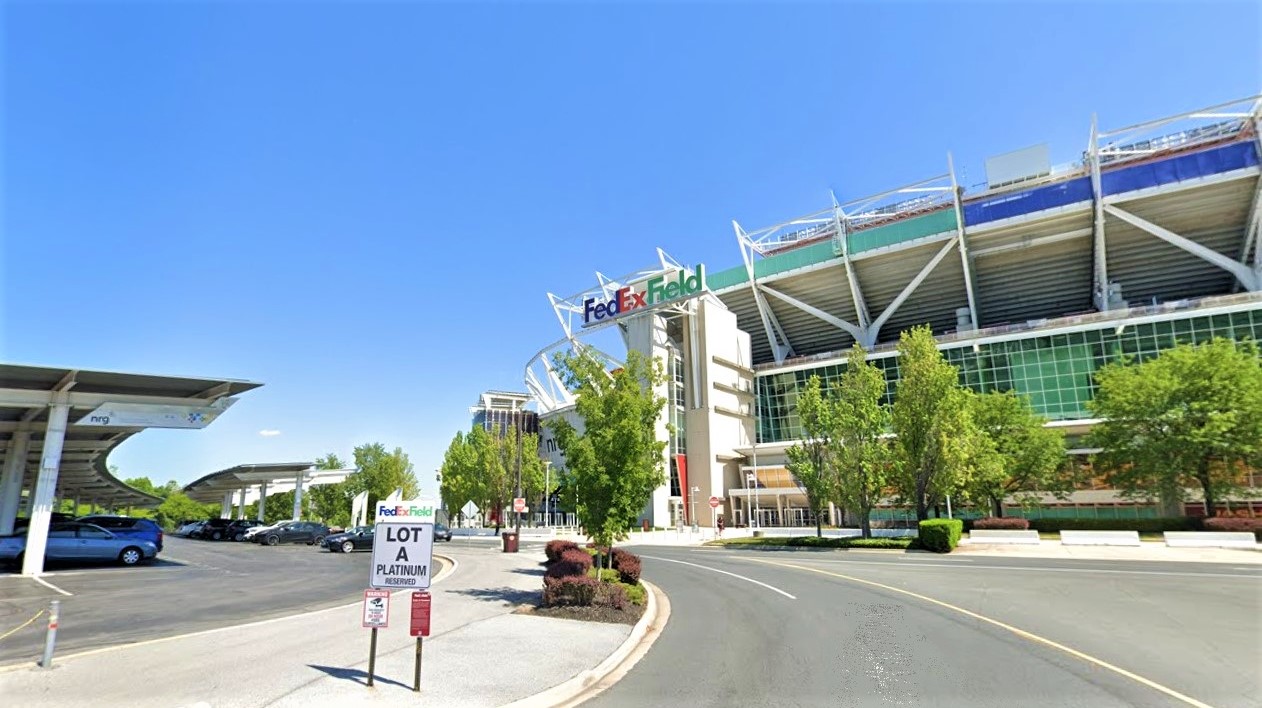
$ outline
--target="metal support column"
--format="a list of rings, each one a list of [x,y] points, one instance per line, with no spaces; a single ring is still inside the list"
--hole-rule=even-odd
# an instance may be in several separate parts
[[[1091,177],[1094,212],[1093,233],[1093,300],[1097,310],[1102,312],[1108,310],[1110,305],[1110,289],[1107,268],[1107,251],[1105,235],[1105,218],[1103,197],[1101,183],[1098,144],[1099,137],[1097,117],[1094,113],[1092,117],[1088,155]]]
[[[45,432],[39,474],[32,496],[30,510],[30,524],[28,530],[22,570],[23,575],[33,576],[43,573],[44,557],[51,518],[51,501],[56,488],[60,462],[67,425],[69,403],[56,403],[49,406],[49,418]]]
[[[229,491],[224,494],[221,506],[221,519],[232,519],[233,501],[233,493]]]
[[[957,222],[958,246],[962,262],[968,306],[974,329],[982,328],[975,296],[975,289],[972,272],[972,259],[967,245],[966,228],[961,200],[962,190],[957,183],[954,170],[952,154],[948,152],[948,166],[950,174],[954,208]]]
[[[260,495],[257,507],[257,520],[261,522],[265,521],[265,505],[267,493],[267,483],[263,481],[260,485]]]
[[[239,491],[238,500],[238,504],[237,519],[241,520],[245,520],[246,494],[246,488],[242,487]]]
[[[295,477],[295,487],[293,505],[293,511],[292,520],[297,521],[301,519],[301,506],[303,490],[304,473],[300,472]]]
[[[7,450],[3,474],[0,478],[0,535],[9,535],[13,533],[16,516],[20,501],[30,437],[30,431],[17,431],[13,435]]]

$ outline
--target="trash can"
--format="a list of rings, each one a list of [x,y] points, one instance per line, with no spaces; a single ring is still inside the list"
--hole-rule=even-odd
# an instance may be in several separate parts
[[[642,532],[648,532],[649,530],[649,522],[647,519],[643,519],[642,522]]]
[[[503,553],[518,553],[518,533],[511,531],[506,531],[502,533],[503,545]]]

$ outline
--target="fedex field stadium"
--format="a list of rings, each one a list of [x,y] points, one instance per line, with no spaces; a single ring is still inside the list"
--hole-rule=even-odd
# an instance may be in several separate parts
[[[1214,337],[1262,339],[1262,249],[1259,245],[1259,134],[1262,105],[1257,96],[1119,129],[1083,125],[1088,145],[1072,164],[1051,165],[1047,145],[987,158],[985,184],[962,186],[947,156],[944,174],[862,198],[826,203],[815,213],[754,230],[733,222],[737,250],[705,264],[680,265],[660,248],[650,266],[616,279],[598,273],[593,287],[568,297],[548,296],[562,328],[557,339],[528,362],[524,379],[543,419],[574,415],[574,398],[551,368],[551,355],[566,348],[587,347],[592,332],[616,327],[623,346],[664,360],[669,379],[659,392],[669,402],[658,425],[669,475],[644,512],[652,525],[711,524],[720,515],[730,524],[814,525],[804,493],[785,467],[786,451],[800,436],[795,399],[809,377],[837,378],[853,342],[863,343],[886,375],[889,397],[899,373],[895,346],[901,332],[919,324],[931,327],[947,360],[959,369],[962,384],[978,391],[1015,390],[1067,435],[1074,464],[1090,464],[1083,437],[1095,423],[1088,409],[1098,368],[1127,356],[1143,359],[1182,342],[1202,342]],[[1017,514],[1111,518],[1158,515],[1155,507],[1125,500],[1101,483]],[[557,470],[565,463],[544,425],[541,451]],[[1254,493],[1231,504],[1262,511],[1256,476]],[[906,510],[889,504],[874,513],[877,518],[905,518]],[[825,523],[839,523],[842,512],[830,508]],[[620,353],[602,352],[615,367]],[[721,501],[712,513],[709,498]]]

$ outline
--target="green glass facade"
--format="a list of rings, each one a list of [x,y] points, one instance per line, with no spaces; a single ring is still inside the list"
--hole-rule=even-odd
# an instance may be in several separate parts
[[[1180,343],[1200,343],[1216,337],[1262,340],[1262,308],[1227,313],[1198,315],[1194,310],[1174,319],[1031,337],[977,345],[965,344],[944,349],[944,357],[960,371],[961,383],[978,392],[1012,390],[1029,397],[1036,411],[1052,420],[1089,418],[1087,404],[1094,394],[1094,371],[1109,363],[1129,356],[1140,362]],[[846,365],[842,362],[806,369],[758,376],[758,438],[760,443],[799,439],[800,425],[796,412],[796,396],[812,375],[819,375],[826,385],[841,376]],[[887,383],[886,402],[892,402],[898,373],[898,359],[892,353],[872,359],[885,373]]]

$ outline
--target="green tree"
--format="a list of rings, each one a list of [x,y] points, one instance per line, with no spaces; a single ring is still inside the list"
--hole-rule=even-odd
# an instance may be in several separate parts
[[[576,514],[587,535],[599,546],[607,546],[626,537],[655,490],[665,482],[663,451],[666,443],[657,439],[656,427],[666,400],[655,393],[666,381],[661,361],[648,359],[638,352],[629,351],[624,366],[611,372],[593,355],[585,350],[575,354],[557,355],[556,365],[568,387],[577,394],[576,411],[585,424],[581,434],[568,421],[558,418],[551,422],[557,443],[566,458],[566,468],[562,475],[562,484],[576,499]]]
[[[969,413],[968,394],[959,384],[958,371],[944,359],[929,328],[922,325],[902,333],[898,346],[898,363],[900,374],[891,413],[892,428],[896,436],[896,463],[892,480],[901,497],[914,505],[918,520],[928,519],[929,508],[945,495],[966,489],[971,467],[985,452],[984,439],[980,438]]]
[[[1241,468],[1262,455],[1262,363],[1256,343],[1218,339],[1196,346],[1181,344],[1144,363],[1118,362],[1104,367],[1096,373],[1098,389],[1089,407],[1094,415],[1104,419],[1089,435],[1093,445],[1104,450],[1094,458],[1097,466],[1108,473],[1112,484],[1130,496],[1157,497],[1168,503],[1186,500],[1188,488],[1200,487],[1209,517],[1216,514],[1216,504],[1237,490]]]
[[[520,466],[521,493],[524,498],[531,499],[536,495],[541,495],[544,482],[544,466],[538,454],[538,436],[530,433],[521,434],[521,446],[518,445],[518,431],[510,425],[501,436],[496,437],[495,441],[499,454],[499,466],[495,468],[495,474],[503,477],[495,477],[491,484],[492,488],[503,489],[504,496],[497,499],[504,509],[511,509],[509,501],[517,491],[518,467]]]
[[[196,502],[180,491],[174,491],[166,497],[162,503],[155,510],[154,519],[159,525],[169,530],[173,530],[181,521],[188,519],[206,519],[218,517],[219,511],[217,505]]]
[[[463,515],[462,508],[470,501],[480,505],[485,502],[486,494],[481,488],[482,480],[477,468],[477,453],[471,441],[471,435],[458,431],[445,452],[440,472],[441,476],[440,495],[444,506],[450,513],[454,512]]]
[[[1074,480],[1065,452],[1065,439],[1062,431],[1044,426],[1046,420],[1035,413],[1027,398],[1019,396],[1010,390],[971,396],[972,416],[979,431],[988,437],[998,458],[995,472],[975,474],[970,483],[970,496],[979,502],[987,502],[994,517],[1003,517],[1003,500],[1013,494],[1023,503],[1033,500],[1033,492],[1049,492],[1062,499],[1074,488]]]
[[[833,456],[833,434],[837,426],[834,395],[823,392],[821,381],[818,376],[812,375],[797,399],[797,411],[801,423],[802,435],[801,442],[787,449],[788,468],[805,490],[809,506],[816,518],[817,537],[822,537],[822,523],[823,505],[836,494],[836,468]]]
[[[303,493],[309,497],[313,517],[331,526],[349,526],[350,520],[352,499],[354,495],[349,491],[347,483],[343,482],[332,484],[313,485]],[[345,469],[346,465],[335,453],[331,453],[316,459],[315,468],[322,470]]]
[[[293,510],[294,490],[281,492],[269,493],[264,504],[263,522],[270,524],[293,519]],[[246,505],[245,517],[249,519],[258,519],[258,500]],[[212,516],[218,516],[219,510],[212,503]]]
[[[846,369],[834,390],[832,449],[831,453],[837,472],[834,500],[844,508],[858,511],[862,537],[871,538],[870,514],[887,484],[894,461],[893,444],[889,438],[890,412],[883,402],[886,386],[884,375],[880,369],[867,360],[867,352],[857,343],[850,353]]]
[[[419,494],[419,483],[415,476],[412,465],[406,453],[400,447],[388,452],[381,443],[358,445],[353,452],[356,471],[349,476],[345,483],[348,491],[352,497],[364,491],[368,491],[368,508],[375,509],[378,501],[385,498],[396,489],[402,489],[403,499],[415,499]]]
[[[478,481],[474,488],[482,497],[476,502],[484,514],[484,518],[493,516],[495,520],[495,531],[497,535],[504,520],[504,508],[512,493],[515,477],[510,476],[509,457],[500,439],[490,432],[480,427],[474,427],[466,438],[472,450],[475,477]]]

